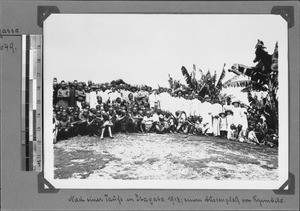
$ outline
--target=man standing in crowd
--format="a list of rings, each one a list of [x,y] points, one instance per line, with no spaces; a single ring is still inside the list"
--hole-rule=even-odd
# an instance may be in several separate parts
[[[75,91],[75,96],[77,103],[77,105],[80,109],[82,102],[85,102],[86,98],[86,94],[84,88],[83,90],[83,85],[80,81],[80,83],[78,83],[77,89]]]
[[[231,106],[231,99],[227,98],[226,105],[222,106],[215,98],[212,105],[210,102],[210,97],[200,98],[198,94],[184,87],[174,90],[160,87],[159,90],[146,86],[142,86],[140,91],[136,94],[137,88],[126,84],[97,84],[97,98],[93,83],[89,82],[87,87],[81,82],[77,84],[76,80],[68,86],[64,81],[61,82],[59,90],[53,81],[53,90],[57,89],[57,94],[53,96],[53,102],[57,97],[57,104],[54,108],[54,122],[56,126],[67,114],[71,124],[69,134],[81,134],[79,135],[94,134],[103,138],[106,130],[111,137],[114,132],[113,127],[116,131],[127,132],[156,132],[160,133],[175,132],[190,134],[199,134],[219,136],[222,128],[222,137],[226,138],[226,129],[227,131],[227,137],[238,140],[235,134],[240,134],[240,130],[247,131],[248,124],[247,115],[248,110],[238,101],[233,101]],[[258,129],[251,133],[253,138],[254,134],[266,134],[268,129],[267,123],[261,122],[258,127]],[[91,104],[93,96],[89,101],[86,96],[90,89],[94,95],[96,103]],[[262,116],[259,110],[256,111],[258,118]],[[75,97],[78,107],[73,103]],[[243,131],[243,139],[247,138]],[[257,139],[264,138],[264,135]]]
[[[61,106],[65,109],[67,109],[69,107],[70,91],[68,87],[67,86],[67,85],[63,79],[60,84],[60,87],[57,92],[57,105]]]
[[[203,130],[204,134],[211,134],[212,132],[212,105],[209,101],[209,97],[205,95],[204,100],[201,106],[201,111],[200,111],[202,119],[203,117],[202,123],[203,121]]]
[[[76,79],[73,83],[71,82],[69,82],[70,95],[69,102],[69,106],[74,107],[76,107],[77,106],[76,101],[75,95],[77,83]]]
[[[222,111],[222,106],[223,105],[219,104],[219,101],[216,97],[213,101],[215,102],[212,105],[212,111],[211,109],[212,117],[212,132],[214,136],[220,136],[220,120],[219,115]]]
[[[114,101],[118,98],[122,99],[121,96],[121,95],[118,91],[117,92],[115,87],[114,85],[111,89],[111,92],[108,93],[108,98],[110,101],[111,104],[112,102],[113,101]]]

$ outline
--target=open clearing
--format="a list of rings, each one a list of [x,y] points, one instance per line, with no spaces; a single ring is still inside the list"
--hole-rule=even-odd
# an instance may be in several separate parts
[[[82,136],[60,141],[54,145],[54,173],[55,179],[79,178],[84,179],[113,179],[136,180],[188,179],[193,180],[209,179],[224,180],[238,179],[241,180],[274,180],[278,179],[278,149],[231,141],[215,137],[191,136],[179,134],[140,134],[116,134],[114,139],[106,138],[102,140],[97,137]]]

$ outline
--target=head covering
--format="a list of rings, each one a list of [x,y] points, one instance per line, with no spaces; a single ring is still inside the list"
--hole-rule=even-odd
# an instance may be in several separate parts
[[[225,110],[226,114],[230,113],[233,114],[233,111],[231,110],[226,110],[226,112]]]
[[[234,100],[232,103],[233,106],[235,104],[233,103],[238,103],[240,105],[241,104],[239,100]]]
[[[226,116],[226,113],[225,112],[222,112],[220,113],[219,114],[220,117],[222,114]]]
[[[135,86],[131,86],[130,90],[133,92],[137,91],[137,87]]]

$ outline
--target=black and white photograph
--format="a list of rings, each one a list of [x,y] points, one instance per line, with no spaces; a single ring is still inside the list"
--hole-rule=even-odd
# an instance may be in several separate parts
[[[288,174],[288,73],[287,24],[280,15],[237,15],[163,14],[52,14],[44,23],[44,144],[45,176],[56,188],[120,188],[247,189],[277,189],[286,181]]]

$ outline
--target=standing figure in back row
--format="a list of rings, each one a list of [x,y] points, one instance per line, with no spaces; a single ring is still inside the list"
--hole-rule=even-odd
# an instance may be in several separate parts
[[[70,91],[67,85],[64,80],[62,82],[61,80],[60,87],[57,92],[57,105],[61,106],[65,109],[67,109],[69,106]]]

